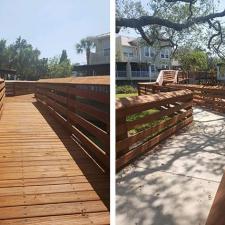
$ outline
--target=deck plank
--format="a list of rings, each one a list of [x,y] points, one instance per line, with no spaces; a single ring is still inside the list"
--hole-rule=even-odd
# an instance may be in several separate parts
[[[109,175],[104,173],[83,151],[80,146],[73,141],[70,136],[50,115],[49,113],[36,102],[32,95],[21,96],[6,98],[6,102],[0,122],[0,224],[4,225],[17,224],[43,224],[47,225],[58,224],[103,224],[109,224]]]

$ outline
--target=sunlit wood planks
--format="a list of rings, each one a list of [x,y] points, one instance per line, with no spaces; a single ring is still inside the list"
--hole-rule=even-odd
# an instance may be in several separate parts
[[[0,224],[52,224],[109,224],[109,215],[107,207],[109,203],[109,184],[108,175],[104,174],[86,155],[82,150],[48,113],[34,101],[33,96],[22,96],[15,98],[6,98],[4,109],[0,122]]]

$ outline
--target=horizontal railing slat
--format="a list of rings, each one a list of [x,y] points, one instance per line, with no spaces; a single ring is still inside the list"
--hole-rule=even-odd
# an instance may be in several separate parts
[[[182,128],[188,125],[193,121],[192,111],[193,99],[193,93],[189,90],[179,90],[150,95],[143,95],[136,97],[131,97],[117,100],[116,105],[116,167],[118,171],[137,157],[147,152],[160,142],[164,140]]]
[[[79,89],[80,87],[75,84],[56,83],[58,84],[38,82],[36,92],[36,98],[45,105],[54,116],[70,131],[74,138],[93,159],[104,169],[109,170],[109,150],[110,146],[109,125],[109,113],[107,112],[109,109],[109,92],[105,93],[106,92],[99,93],[96,91],[90,90],[86,87],[81,87],[87,89]]]

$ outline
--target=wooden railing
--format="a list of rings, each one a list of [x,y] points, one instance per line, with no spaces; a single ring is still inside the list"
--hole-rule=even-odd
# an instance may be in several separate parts
[[[5,97],[5,84],[4,80],[0,79],[0,118],[3,110],[3,106]]]
[[[109,127],[110,120],[109,105],[110,101],[109,86],[101,85],[96,85],[65,83],[51,83],[44,82],[37,82],[36,96],[37,100],[43,103],[47,108],[73,135],[73,137],[96,162],[105,170],[109,170],[110,166],[109,160],[110,146],[110,125]]]
[[[225,223],[225,216],[224,212],[225,202],[225,173],[222,178],[219,186],[215,197],[211,208],[205,225],[224,225]]]
[[[168,84],[164,86],[160,86],[150,83],[142,83],[138,85],[138,89],[139,95],[147,95],[161,92],[165,92],[178,90],[182,90],[187,89],[192,91],[193,93],[193,102],[199,106],[203,106],[213,110],[221,112],[225,112],[225,86],[216,86],[202,85],[182,84]]]
[[[165,91],[166,92],[172,90],[168,88],[165,85],[161,86],[158,85],[154,82],[140,82],[142,83],[138,83],[138,95],[146,95],[153,94]]]
[[[22,95],[31,94],[35,92],[36,82],[34,81],[7,81],[5,82],[6,86],[6,96],[15,96]]]
[[[139,96],[120,99],[116,103],[116,166],[118,171],[137,157],[148,151],[153,147],[180,129],[191,123],[193,119],[192,114],[192,102],[193,96],[191,91],[186,90],[163,93],[152,95]]]

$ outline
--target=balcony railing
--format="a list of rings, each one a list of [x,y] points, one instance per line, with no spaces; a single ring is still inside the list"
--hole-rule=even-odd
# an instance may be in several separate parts
[[[102,50],[101,52],[91,53],[90,58],[90,64],[101,64],[110,63],[110,55],[104,55],[104,53]]]
[[[132,71],[131,74],[132,77],[137,77],[135,78],[140,77],[149,77],[150,75],[149,76],[149,71]]]
[[[116,71],[116,77],[122,78],[127,77],[127,72],[125,71]]]

